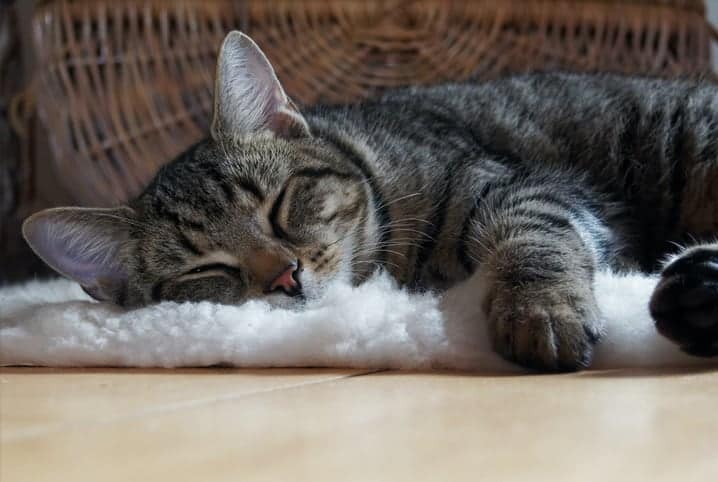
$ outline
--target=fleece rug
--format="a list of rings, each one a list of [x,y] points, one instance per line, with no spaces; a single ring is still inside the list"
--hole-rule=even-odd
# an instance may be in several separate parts
[[[416,369],[436,368],[481,371],[519,371],[491,351],[486,324],[479,310],[477,278],[470,279],[442,295],[409,293],[396,287],[388,275],[378,275],[365,284],[355,287],[340,283],[330,286],[323,297],[309,302],[299,310],[273,308],[261,301],[251,301],[239,306],[218,305],[207,302],[181,304],[168,302],[130,311],[90,300],[76,284],[66,280],[36,281],[0,289],[0,365],[33,365],[63,367],[110,366],[123,367],[200,367],[218,365],[241,367],[338,367]],[[647,309],[649,297],[657,280],[647,276],[600,273],[596,281],[597,296],[605,319],[604,336],[595,351],[593,368],[638,367],[665,367],[701,364],[718,366],[718,359],[690,358],[656,332]]]

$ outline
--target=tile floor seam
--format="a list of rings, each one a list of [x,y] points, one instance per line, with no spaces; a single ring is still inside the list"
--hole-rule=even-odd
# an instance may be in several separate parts
[[[137,411],[124,416],[119,416],[104,420],[94,420],[83,425],[91,425],[90,429],[111,425],[115,423],[138,419],[148,416],[174,412],[187,409],[193,409],[200,406],[239,400],[284,390],[289,390],[322,384],[328,382],[335,382],[360,376],[368,375],[387,370],[369,370],[325,379],[287,385],[279,387],[274,387],[241,394],[229,395],[183,402],[177,402],[154,407],[150,409]],[[60,431],[77,427],[82,422],[61,422],[53,426],[34,429],[28,429],[20,430],[16,433],[0,439],[0,445],[19,442],[32,438],[56,433]]]

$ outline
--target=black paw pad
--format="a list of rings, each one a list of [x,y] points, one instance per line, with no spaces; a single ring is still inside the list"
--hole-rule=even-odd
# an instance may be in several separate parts
[[[680,344],[685,352],[698,356],[718,356],[718,249],[708,248],[698,248],[690,251],[666,267],[661,279],[652,296],[650,304],[650,311],[660,333]]]

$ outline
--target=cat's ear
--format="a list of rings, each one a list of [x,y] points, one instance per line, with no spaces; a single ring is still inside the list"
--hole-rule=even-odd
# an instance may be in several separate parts
[[[29,217],[24,223],[22,229],[25,239],[39,257],[59,273],[79,283],[88,294],[101,301],[110,301],[121,304],[127,287],[127,272],[121,259],[123,247],[130,237],[130,222],[134,211],[127,207],[110,209],[68,208],[56,208],[44,210]]]
[[[214,139],[243,137],[263,132],[271,132],[279,137],[288,138],[308,136],[310,132],[307,122],[284,91],[269,61],[253,40],[241,32],[233,31],[226,36],[221,47],[217,64],[214,99],[214,114],[211,127],[211,134]]]

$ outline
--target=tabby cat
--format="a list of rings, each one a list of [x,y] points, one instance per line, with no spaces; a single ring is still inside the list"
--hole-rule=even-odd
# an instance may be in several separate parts
[[[681,253],[664,270],[650,307],[659,329],[689,353],[706,356],[718,354],[718,245],[706,242],[718,233],[718,87],[709,83],[657,80],[608,75],[542,74],[516,76],[484,83],[405,88],[359,104],[315,107],[300,112],[286,95],[265,55],[248,36],[234,31],[227,36],[219,54],[211,135],[162,169],[141,196],[127,205],[111,209],[58,208],[37,213],[25,222],[24,235],[39,256],[60,273],[79,282],[92,297],[132,308],[163,300],[238,303],[260,296],[279,306],[295,306],[305,298],[319,296],[329,281],[340,279],[360,284],[378,270],[386,270],[402,285],[414,290],[443,290],[478,272],[485,294],[482,305],[495,349],[510,360],[538,369],[569,370],[588,366],[602,331],[601,316],[592,285],[598,269],[656,271],[675,244],[694,239],[696,246]]]

